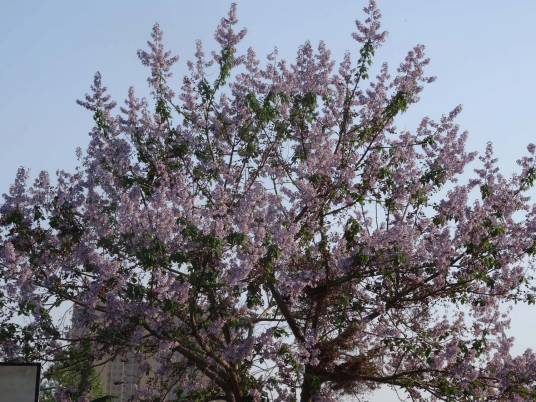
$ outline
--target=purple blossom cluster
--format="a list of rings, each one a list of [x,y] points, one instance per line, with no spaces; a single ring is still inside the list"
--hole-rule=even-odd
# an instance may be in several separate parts
[[[428,60],[421,45],[414,47],[393,73],[385,63],[374,80],[367,77],[372,55],[385,39],[376,2],[371,0],[353,36],[362,46],[358,60],[348,53],[337,66],[325,44],[302,44],[293,63],[281,59],[275,49],[262,63],[251,48],[239,54],[246,30],[237,30],[236,5],[219,23],[215,36],[219,49],[207,57],[200,41],[180,85],[172,82],[172,67],[179,59],[164,47],[162,30],[155,24],[147,49],[137,52],[142,63],[150,69],[151,99],[138,99],[132,87],[119,111],[97,72],[90,93],[77,103],[93,113],[94,122],[87,151],[79,153],[80,165],[73,173],[60,171],[53,183],[43,171],[31,185],[27,169],[20,169],[0,208],[0,347],[1,358],[52,361],[63,370],[76,349],[92,364],[129,353],[155,363],[146,366],[147,386],[139,390],[138,400],[164,400],[174,392],[184,400],[268,401],[337,401],[345,395],[364,395],[380,386],[391,386],[414,400],[521,401],[536,399],[536,357],[531,350],[513,358],[504,306],[511,302],[534,303],[533,256],[536,252],[536,207],[527,195],[536,178],[535,145],[528,145],[528,155],[519,160],[520,172],[508,178],[500,173],[491,144],[480,158],[464,149],[467,135],[455,122],[460,106],[436,120],[425,117],[413,132],[397,128],[397,117],[419,100],[418,95],[433,78],[424,75]],[[57,401],[88,400],[91,391],[88,381],[69,387],[58,381]],[[65,332],[52,313],[66,304],[80,311],[72,325],[85,330]],[[460,177],[471,161],[479,165],[467,183]]]

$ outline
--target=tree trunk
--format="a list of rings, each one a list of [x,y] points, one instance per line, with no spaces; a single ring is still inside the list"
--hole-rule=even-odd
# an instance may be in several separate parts
[[[304,378],[303,380],[301,389],[300,402],[313,402],[313,398],[316,394],[319,389],[321,384],[318,378],[311,374],[307,368],[306,369],[304,374]]]

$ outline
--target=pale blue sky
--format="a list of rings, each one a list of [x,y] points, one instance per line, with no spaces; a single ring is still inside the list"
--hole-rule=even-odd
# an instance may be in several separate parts
[[[75,164],[74,150],[78,146],[86,147],[91,116],[74,103],[87,91],[94,72],[100,69],[106,84],[118,102],[122,102],[130,84],[145,92],[145,69],[137,62],[136,49],[143,47],[154,22],[160,22],[170,48],[181,56],[180,67],[193,53],[195,39],[202,39],[210,49],[214,27],[229,7],[230,1],[208,0],[185,1],[175,0],[14,1],[0,0],[0,193],[6,191],[18,166],[23,165],[31,168],[33,175],[40,170],[72,169]],[[388,41],[377,57],[378,62],[386,60],[394,68],[415,43],[424,43],[432,60],[428,72],[439,79],[424,91],[421,103],[413,107],[403,120],[409,129],[423,115],[436,117],[460,103],[465,107],[459,123],[470,132],[469,149],[482,150],[488,140],[494,143],[503,168],[508,172],[513,170],[515,160],[524,153],[526,144],[536,140],[535,113],[536,73],[536,0],[501,1],[497,0],[384,0],[379,2],[384,15],[384,26],[390,33]],[[350,36],[355,18],[360,17],[364,0],[251,0],[237,2],[239,19],[250,30],[243,43],[254,46],[259,55],[264,55],[277,45],[282,56],[291,60],[297,46],[307,39],[315,43],[324,38],[336,57],[348,49],[357,54],[358,48]],[[536,345],[533,336],[536,332],[536,310],[518,307],[513,314],[513,332],[519,340],[517,350]],[[390,401],[390,397],[384,396],[375,401]]]

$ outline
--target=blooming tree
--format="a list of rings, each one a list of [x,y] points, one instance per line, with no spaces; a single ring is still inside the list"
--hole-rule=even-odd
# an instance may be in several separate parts
[[[535,145],[530,145],[517,174],[506,178],[498,170],[491,146],[486,149],[471,180],[462,180],[461,173],[477,155],[464,150],[466,135],[454,122],[460,107],[434,121],[426,116],[413,132],[396,128],[397,116],[418,101],[420,92],[434,78],[425,76],[426,59],[423,46],[415,46],[392,74],[384,63],[374,79],[368,76],[374,53],[387,36],[380,28],[380,12],[371,0],[353,35],[360,47],[358,58],[348,54],[336,65],[324,43],[301,45],[294,63],[283,61],[274,50],[261,64],[252,48],[241,54],[238,45],[247,32],[238,30],[235,5],[218,26],[215,37],[220,49],[207,57],[200,42],[180,87],[173,84],[171,69],[178,58],[164,49],[160,27],[155,24],[147,49],[137,54],[150,71],[151,100],[139,99],[132,88],[119,112],[96,73],[90,94],[78,103],[93,113],[94,123],[87,152],[79,152],[80,165],[74,173],[59,172],[54,184],[43,171],[30,186],[27,170],[21,168],[0,209],[0,349],[4,359],[54,360],[68,369],[78,355],[94,363],[129,352],[142,361],[151,355],[157,365],[147,369],[148,387],[139,390],[138,400],[161,400],[173,393],[184,400],[269,401],[336,401],[344,395],[364,396],[381,385],[394,387],[413,400],[517,401],[536,400],[536,356],[529,350],[519,357],[511,356],[506,305],[512,301],[533,303],[532,256],[536,250],[536,208],[526,195],[536,176]],[[65,332],[53,313],[67,304],[77,306],[81,331]],[[86,400],[91,388],[86,380],[79,388],[58,390],[57,400]]]

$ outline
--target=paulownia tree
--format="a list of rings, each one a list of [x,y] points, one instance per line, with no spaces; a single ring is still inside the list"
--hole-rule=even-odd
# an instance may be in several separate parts
[[[164,49],[159,25],[154,25],[148,50],[137,52],[143,64],[150,68],[151,100],[137,98],[132,88],[119,112],[96,73],[90,93],[78,103],[92,112],[95,123],[86,153],[79,152],[80,166],[72,173],[60,171],[53,183],[43,171],[32,185],[27,184],[28,171],[21,168],[0,209],[1,323],[0,332],[2,359],[37,359],[80,368],[76,355],[94,363],[129,352],[144,362],[149,355],[154,361],[148,386],[140,390],[138,400],[161,400],[174,393],[185,400],[268,401],[335,401],[346,395],[365,396],[379,386],[393,386],[413,401],[535,401],[536,357],[530,349],[518,357],[511,356],[506,305],[512,302],[533,302],[531,273],[536,235],[536,209],[526,194],[536,178],[535,145],[519,162],[519,172],[508,178],[500,174],[490,145],[483,154],[471,179],[460,175],[477,154],[464,151],[466,136],[454,122],[460,107],[434,121],[426,116],[413,132],[396,128],[397,116],[417,101],[423,86],[434,79],[425,75],[426,59],[423,46],[415,46],[392,74],[384,63],[374,79],[368,76],[374,53],[387,36],[380,29],[380,13],[372,0],[352,37],[361,45],[357,58],[347,53],[337,65],[322,41],[316,50],[308,41],[299,48],[295,63],[286,63],[274,50],[262,64],[250,48],[242,54],[238,45],[247,32],[237,29],[235,5],[218,26],[215,37],[220,49],[206,57],[200,42],[180,86],[171,81],[171,69],[177,58]],[[53,311],[76,305],[79,331],[64,332]],[[88,400],[88,381],[80,387],[56,393],[59,400]]]

